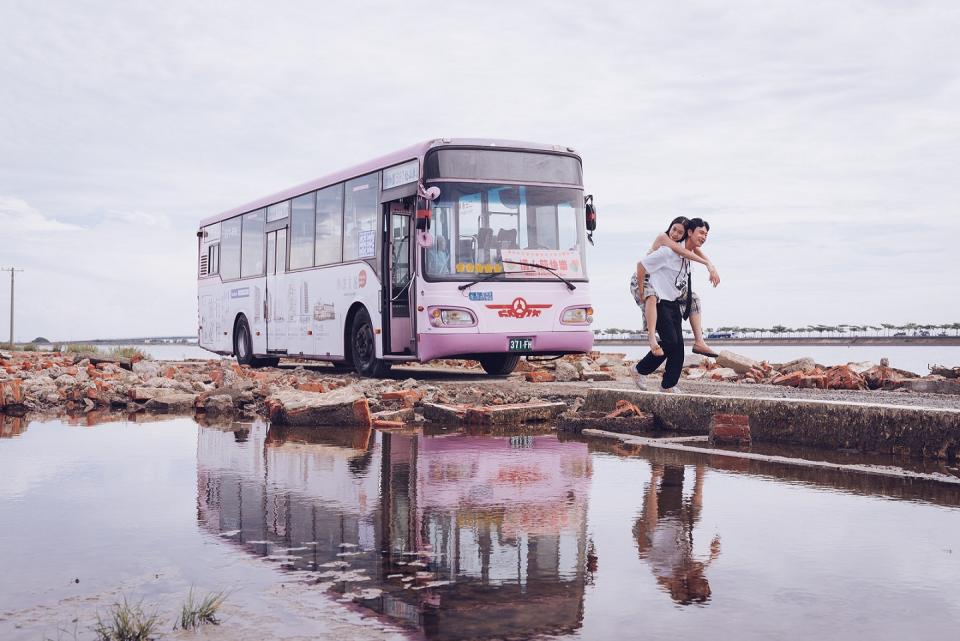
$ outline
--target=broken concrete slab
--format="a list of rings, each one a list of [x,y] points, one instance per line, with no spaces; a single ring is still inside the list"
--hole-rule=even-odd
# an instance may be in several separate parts
[[[416,417],[415,410],[411,407],[407,408],[402,408],[398,410],[385,410],[371,414],[371,416],[374,421],[380,420],[391,421],[400,421],[406,423],[414,421]]]
[[[149,399],[144,406],[149,411],[160,413],[186,413],[193,412],[196,398],[196,394],[170,392],[170,390],[164,390],[168,393]]]
[[[172,391],[168,388],[148,387],[133,387],[127,392],[130,399],[136,402],[143,403],[162,395],[168,395]]]
[[[956,380],[925,378],[904,380],[899,384],[899,388],[911,391],[928,393],[941,394],[960,395],[960,383]]]
[[[464,420],[469,424],[495,426],[548,421],[554,419],[562,413],[567,407],[566,403],[530,402],[531,403],[496,405],[479,407],[468,407]]]
[[[423,417],[432,422],[452,424],[466,424],[495,426],[547,421],[554,419],[568,407],[565,403],[538,402],[482,406],[462,405],[447,405],[432,403],[423,403]]]
[[[234,398],[228,394],[219,394],[208,397],[205,401],[203,406],[205,411],[208,416],[219,416],[232,415],[235,411]]]
[[[271,421],[281,425],[311,426],[336,425],[356,425],[369,426],[371,422],[366,397],[355,387],[347,386],[324,393],[308,392],[292,389],[282,389],[270,395],[266,401]]]
[[[655,430],[655,420],[652,414],[642,411],[639,415],[615,417],[603,416],[591,416],[580,414],[568,416],[562,416],[558,419],[557,430],[576,433],[591,429],[626,434],[647,434]]]
[[[716,362],[720,367],[732,369],[738,375],[746,374],[750,369],[759,368],[760,363],[753,359],[730,351],[722,350],[716,360]]]

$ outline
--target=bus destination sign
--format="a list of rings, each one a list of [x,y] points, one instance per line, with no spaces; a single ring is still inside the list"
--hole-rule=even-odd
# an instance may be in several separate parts
[[[417,181],[419,178],[419,160],[413,160],[403,164],[388,168],[383,170],[383,188],[384,190]]]

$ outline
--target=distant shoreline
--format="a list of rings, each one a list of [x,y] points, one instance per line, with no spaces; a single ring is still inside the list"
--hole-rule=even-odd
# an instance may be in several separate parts
[[[763,346],[912,346],[960,346],[960,337],[851,337],[785,338],[781,337],[773,338],[706,339],[709,345],[721,348],[728,345]],[[593,343],[598,346],[642,346],[647,345],[647,341],[643,339],[606,339],[596,338]],[[692,338],[685,338],[685,344],[692,344]]]

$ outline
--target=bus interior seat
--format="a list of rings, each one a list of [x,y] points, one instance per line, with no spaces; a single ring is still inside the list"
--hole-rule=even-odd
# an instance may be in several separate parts
[[[479,249],[489,248],[493,237],[493,232],[492,228],[486,227],[482,227],[478,229],[477,240],[477,245]]]
[[[518,249],[519,247],[517,243],[517,229],[501,229],[498,230],[497,237],[497,244],[502,249]]]
[[[473,237],[462,237],[458,239],[458,250],[457,261],[474,262],[474,241]]]

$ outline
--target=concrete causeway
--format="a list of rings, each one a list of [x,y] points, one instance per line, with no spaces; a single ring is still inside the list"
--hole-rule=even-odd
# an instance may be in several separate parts
[[[608,412],[614,409],[618,400],[628,400],[642,410],[653,414],[658,428],[695,435],[708,434],[715,413],[749,415],[753,441],[813,446],[832,449],[849,449],[931,459],[956,460],[960,444],[960,410],[876,403],[750,396],[720,396],[701,394],[668,394],[637,390],[594,388],[587,393],[581,412]]]

